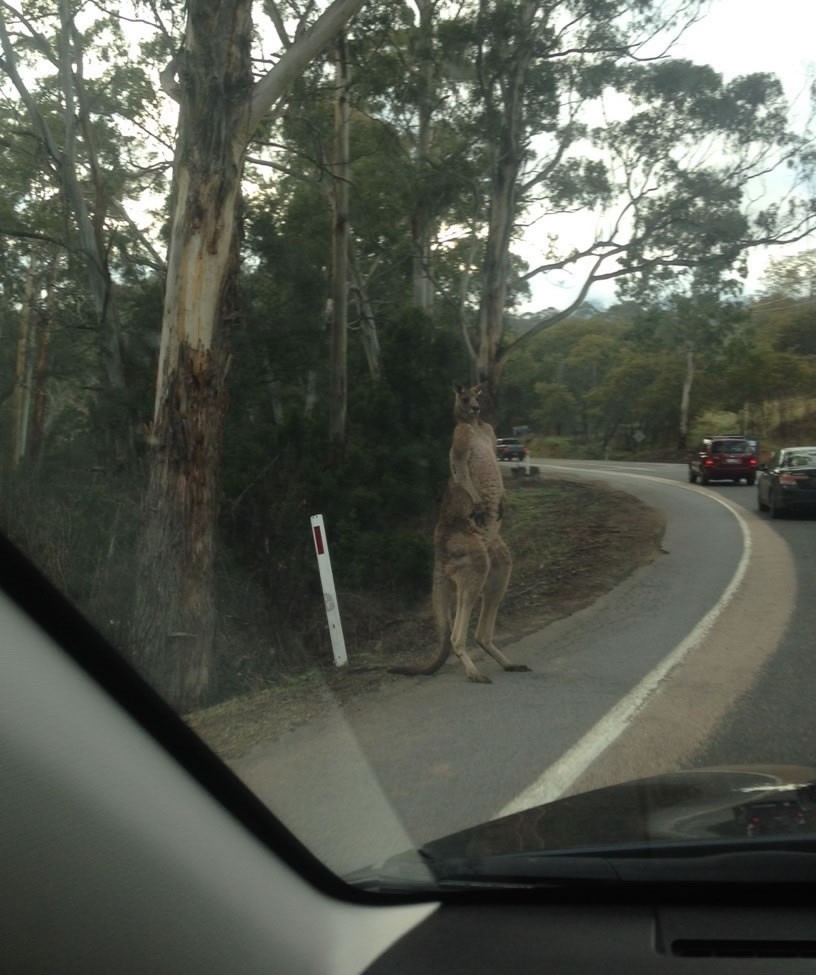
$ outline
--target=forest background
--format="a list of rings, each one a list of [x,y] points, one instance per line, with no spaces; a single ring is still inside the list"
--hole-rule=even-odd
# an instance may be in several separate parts
[[[488,414],[501,437],[522,430],[534,455],[683,460],[690,439],[709,430],[753,433],[763,442],[816,429],[816,252],[807,245],[816,220],[813,129],[800,101],[794,113],[779,79],[766,71],[727,79],[709,66],[671,56],[680,38],[706,16],[703,0],[493,0],[312,3],[190,0],[186,5],[152,0],[113,10],[101,2],[19,0],[0,5],[0,249],[0,525],[176,705],[187,709],[306,666],[327,642],[308,516],[323,513],[345,606],[380,600],[406,611],[428,596],[434,508],[447,475],[452,380],[482,382]],[[578,283],[562,306],[521,313],[535,284],[567,273]],[[798,245],[770,264],[758,293],[743,294],[748,255],[758,247]],[[616,282],[616,302],[602,309],[586,300],[602,282]]]

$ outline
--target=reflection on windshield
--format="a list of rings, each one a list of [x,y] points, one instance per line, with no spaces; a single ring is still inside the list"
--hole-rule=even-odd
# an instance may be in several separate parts
[[[547,849],[613,843],[611,810],[578,799],[644,779],[671,791],[663,776],[713,767],[777,782],[769,793],[688,810],[684,839],[704,838],[690,823],[723,813],[733,839],[811,831],[811,794],[780,797],[774,790],[814,780],[779,768],[810,768],[812,735],[801,699],[812,664],[793,634],[813,631],[806,604],[812,517],[765,523],[753,483],[707,482],[696,444],[753,444],[765,478],[769,456],[816,467],[816,449],[779,455],[813,430],[814,128],[801,104],[808,68],[790,50],[806,32],[788,27],[781,62],[735,67],[731,1],[405,3],[203,4],[115,11],[66,0],[57,12],[24,0],[0,9],[3,72],[0,144],[5,193],[0,222],[0,527],[297,835],[342,874],[553,802],[567,818],[538,838]],[[667,841],[681,820],[676,802],[654,805],[625,842]]]

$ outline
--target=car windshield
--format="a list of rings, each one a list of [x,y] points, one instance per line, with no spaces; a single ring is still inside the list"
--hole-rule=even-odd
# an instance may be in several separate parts
[[[816,278],[812,0],[768,6],[758,0],[385,0],[78,3],[13,0],[0,6],[0,243],[0,529],[315,856],[341,877],[431,885],[509,853],[718,845],[758,850],[760,835],[808,837],[816,828],[811,633],[815,496],[806,477],[773,484],[767,460],[816,430],[813,282]],[[816,466],[816,446],[784,454],[787,464]]]

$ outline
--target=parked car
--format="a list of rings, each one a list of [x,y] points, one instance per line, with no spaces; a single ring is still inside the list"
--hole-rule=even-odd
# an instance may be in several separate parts
[[[775,452],[766,464],[760,465],[757,482],[757,503],[760,511],[769,511],[771,516],[776,518],[786,511],[795,509],[810,508],[816,509],[816,446],[782,448]]]
[[[753,444],[747,438],[740,436],[725,435],[705,437],[695,452],[689,458],[689,480],[693,485],[698,479],[703,486],[712,480],[729,480],[737,483],[744,478],[749,487],[755,483],[757,467],[757,459]]]
[[[497,458],[501,461],[524,461],[528,453],[526,446],[517,438],[499,438],[497,441]]]

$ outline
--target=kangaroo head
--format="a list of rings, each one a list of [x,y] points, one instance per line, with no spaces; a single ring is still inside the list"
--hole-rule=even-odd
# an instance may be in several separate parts
[[[454,416],[457,421],[472,422],[479,417],[480,410],[479,399],[482,389],[480,384],[469,388],[454,383],[455,400],[454,405]]]

